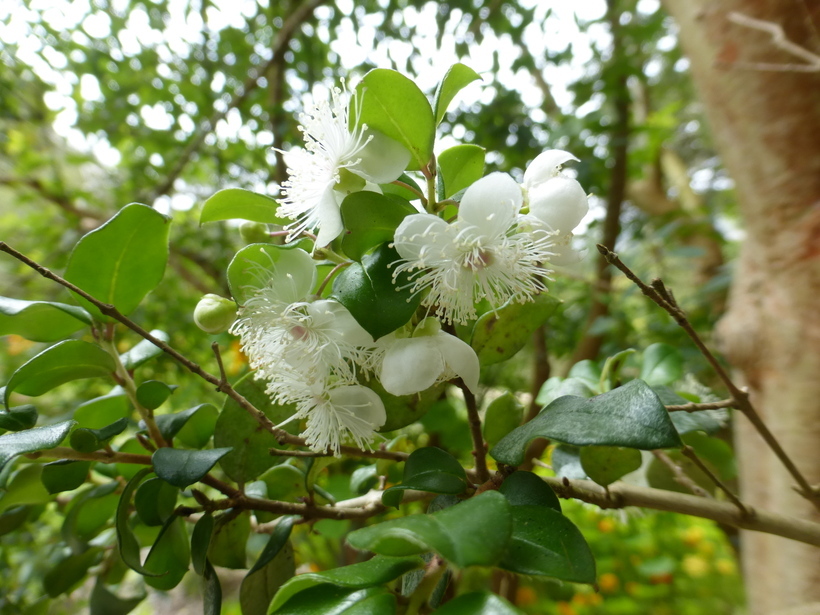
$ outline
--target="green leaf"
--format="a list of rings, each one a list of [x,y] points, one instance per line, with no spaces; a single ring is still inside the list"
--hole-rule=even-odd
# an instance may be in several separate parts
[[[88,542],[109,524],[111,517],[116,513],[119,497],[115,492],[120,486],[119,482],[115,480],[82,491],[73,497],[67,511],[61,530],[62,537],[72,548],[75,552],[85,548]]]
[[[342,249],[347,256],[356,261],[360,261],[366,252],[376,246],[393,240],[395,230],[407,215],[418,213],[416,209],[404,199],[369,191],[353,192],[345,198],[340,207],[342,219],[346,231],[341,240]]]
[[[139,304],[146,294],[155,288],[162,279],[168,257],[168,235],[171,219],[148,206],[140,204],[129,204],[122,209],[106,223],[82,237],[70,255],[64,278],[103,303],[113,305],[124,315],[131,313]],[[78,297],[78,301],[96,317],[106,321],[111,319],[102,315],[98,309],[84,299]]]
[[[412,170],[424,168],[431,160],[436,126],[430,105],[426,97],[412,81],[398,72],[387,69],[374,69],[366,74],[356,89],[356,96],[350,107],[354,107],[360,100],[360,109],[351,108],[351,117],[358,117],[358,125],[365,124],[371,129],[376,130],[400,143],[411,152],[411,161],[408,168]]]
[[[154,574],[146,576],[145,581],[150,587],[166,591],[176,587],[188,571],[188,566],[190,555],[188,536],[184,525],[185,521],[181,517],[173,516],[166,523],[161,530],[145,561],[145,569]]]
[[[459,596],[454,599],[449,601],[440,608],[435,611],[436,615],[523,615],[523,613],[508,602],[497,595],[487,592],[473,592]]]
[[[210,562],[206,558],[205,565],[205,572],[203,576],[205,581],[205,586],[203,594],[203,615],[220,615],[222,603],[222,591],[218,576]]]
[[[455,457],[437,447],[426,447],[415,450],[406,460],[401,484],[389,488],[382,494],[382,501],[385,505],[398,507],[401,501],[404,490],[410,489],[442,494],[460,494],[465,492],[467,487],[467,477],[464,469]]]
[[[95,344],[79,340],[66,340],[46,349],[25,363],[14,372],[5,388],[4,402],[7,408],[12,391],[29,396],[39,396],[64,383],[79,379],[110,376],[116,369],[114,359],[100,347]]]
[[[227,268],[227,276],[232,296],[241,305],[262,285],[267,282],[274,288],[284,287],[289,289],[289,294],[284,299],[286,303],[301,301],[315,288],[316,268],[313,259],[306,251],[296,248],[287,248],[270,244],[251,244],[238,251]]]
[[[532,472],[522,471],[516,471],[507,477],[499,488],[499,492],[506,496],[512,506],[531,505],[549,507],[561,513],[561,506],[558,497],[543,480]]]
[[[393,195],[401,198],[407,201],[411,201],[419,199],[419,194],[423,194],[423,191],[415,180],[404,172],[396,181],[406,185],[412,187],[416,192],[405,187],[394,183],[386,184],[380,184],[383,194],[388,195]]]
[[[436,551],[449,562],[459,567],[476,565],[491,566],[499,560],[507,544],[512,528],[511,506],[503,495],[495,491],[488,491],[452,507],[427,515],[414,515],[387,521],[351,532],[347,538],[350,545],[360,550],[370,550],[381,555],[404,556],[420,554],[430,550]]]
[[[653,391],[642,380],[634,380],[616,389],[590,399],[568,396],[556,399],[531,421],[513,431],[500,441],[490,452],[494,459],[508,465],[516,466],[522,463],[527,446],[531,440],[540,437],[580,446],[591,445],[620,446],[648,450],[680,447],[682,444],[665,408]]]
[[[505,392],[490,403],[486,410],[483,425],[483,435],[489,446],[493,446],[511,431],[519,426],[522,422],[524,409],[520,402],[509,392]]]
[[[282,516],[271,535],[269,540],[253,567],[248,572],[248,576],[260,570],[268,564],[286,544],[291,533],[294,523],[298,517],[294,516]]]
[[[250,532],[250,520],[249,513],[232,511],[216,518],[214,530],[211,539],[208,552],[208,560],[215,565],[235,569],[246,569],[246,545]]]
[[[480,146],[469,144],[465,144],[452,147],[444,151],[438,156],[437,161],[439,168],[439,174],[444,186],[443,197],[448,198],[468,187],[483,176],[486,150]]]
[[[84,402],[75,409],[73,416],[80,427],[95,429],[99,429],[129,415],[131,409],[129,400],[125,392],[121,387],[117,386],[106,395]]]
[[[160,348],[148,340],[142,340],[120,356],[120,360],[126,370],[132,371],[149,361],[161,355],[164,351]],[[154,337],[166,343],[170,340],[168,334],[160,330],[153,330],[149,333]]]
[[[581,465],[580,456],[580,448],[574,446],[561,444],[553,448],[550,461],[554,472],[557,477],[564,477],[570,479],[584,479],[588,478]]]
[[[84,327],[91,324],[91,315],[80,307],[60,303],[41,301],[26,301],[4,297],[0,297],[0,335],[15,334],[35,342],[53,342],[64,338]]]
[[[96,564],[101,558],[103,550],[99,548],[92,548],[82,553],[69,555],[63,558],[43,576],[43,588],[50,597],[55,598],[61,594],[70,592],[84,580],[90,567]]]
[[[10,509],[0,514],[0,537],[18,530],[28,520],[31,513],[37,507],[25,505],[21,505]]]
[[[214,431],[219,413],[213,405],[205,403],[193,407],[181,412],[156,416],[155,420],[160,432],[169,443],[175,436],[184,444],[192,448],[201,448],[206,445]]]
[[[162,479],[157,477],[148,480],[141,484],[135,493],[134,504],[137,513],[143,523],[147,526],[162,526],[173,513],[179,490]]]
[[[580,531],[565,517],[554,509],[542,506],[522,505],[512,507],[513,529],[508,548],[500,564],[502,568],[521,574],[547,576],[566,581],[585,583],[594,583],[596,577],[594,557]]]
[[[43,504],[51,500],[50,496],[41,481],[42,465],[36,464],[24,466],[14,474],[0,498],[0,512],[21,505]]]
[[[140,560],[140,545],[128,521],[132,494],[147,475],[152,472],[152,468],[144,468],[136,473],[129,481],[121,494],[116,514],[116,530],[120,555],[124,563],[133,570],[144,576],[156,576],[154,572],[143,567]]]
[[[588,446],[581,448],[580,453],[581,464],[587,476],[600,485],[606,487],[627,474],[640,468],[642,461],[641,452],[633,448],[628,448],[604,446]]]
[[[679,351],[672,346],[662,343],[655,343],[646,348],[643,358],[640,379],[646,381],[650,386],[661,385],[669,385],[683,377],[683,359]]]
[[[174,449],[165,447],[159,449],[152,454],[152,461],[156,474],[170,484],[180,488],[185,488],[201,479],[223,457],[230,451],[230,447],[203,450]]]
[[[284,583],[293,577],[295,573],[295,565],[293,547],[287,539],[273,557],[263,566],[259,569],[250,573],[244,578],[240,587],[240,604],[243,615],[266,615],[272,600],[274,596]]]
[[[602,369],[599,385],[600,392],[606,392],[612,389],[613,385],[617,385],[620,378],[620,372],[628,358],[637,351],[630,348],[619,352],[612,356],[607,358]]]
[[[2,470],[9,461],[18,455],[54,448],[64,439],[74,424],[73,419],[55,424],[14,433],[8,433],[0,436],[0,470]],[[0,484],[1,489],[5,485]]]
[[[474,70],[461,63],[455,63],[447,72],[437,88],[434,98],[435,118],[435,124],[438,125],[443,118],[449,105],[457,93],[469,84],[481,78]]]
[[[421,297],[419,293],[413,294],[410,290],[406,273],[398,276],[394,286],[393,279],[393,266],[400,258],[397,252],[385,242],[373,252],[365,256],[360,264],[356,263],[348,267],[335,278],[331,297],[346,307],[364,329],[377,339],[397,329],[409,321],[420,303]]]
[[[307,573],[296,576],[283,585],[276,594],[270,606],[270,612],[274,612],[288,601],[292,596],[323,584],[329,584],[337,587],[349,589],[363,589],[379,586],[389,582],[410,571],[424,566],[424,561],[419,557],[388,557],[378,555],[364,562],[316,573]]]
[[[32,428],[36,424],[38,417],[36,407],[30,404],[26,404],[4,410],[0,409],[0,428],[9,431],[20,431]]]
[[[170,396],[175,388],[163,382],[155,380],[150,380],[140,384],[136,390],[136,398],[138,403],[142,406],[150,410],[155,410],[165,402]]]
[[[211,512],[206,512],[196,523],[193,530],[191,540],[191,557],[192,567],[197,575],[204,576],[206,570],[207,554],[213,533],[214,525],[214,519]]]
[[[290,221],[277,216],[276,211],[278,207],[277,201],[270,197],[247,190],[232,188],[219,191],[205,201],[200,214],[200,224],[208,222],[236,219],[241,219],[256,222],[277,224],[282,226],[287,225]]]
[[[399,396],[393,395],[385,391],[378,379],[373,378],[363,384],[376,392],[384,404],[386,416],[386,421],[377,431],[387,433],[411,424],[424,417],[440,398],[444,384],[435,386],[415,394]]]
[[[139,605],[146,596],[144,592],[140,595],[127,598],[121,598],[107,588],[99,577],[90,595],[89,604],[89,615],[126,615]]]
[[[220,460],[220,466],[227,475],[236,482],[245,483],[254,480],[281,460],[270,454],[270,449],[279,446],[278,440],[267,430],[261,427],[257,421],[243,408],[231,398],[226,398],[223,408],[216,422],[214,434],[214,447],[233,447],[233,450]],[[295,412],[295,407],[274,405],[265,391],[265,384],[253,378],[253,374],[248,374],[235,384],[234,388],[258,409],[262,411],[274,424],[281,424]],[[298,423],[285,425],[285,430],[295,430],[299,428]]]
[[[498,363],[509,359],[529,342],[535,330],[547,321],[557,307],[558,301],[548,293],[543,293],[526,303],[509,302],[495,312],[491,311],[484,314],[476,321],[472,334],[471,345],[478,356],[482,366]]]
[[[91,465],[91,461],[59,460],[43,466],[41,480],[49,494],[53,494],[76,489],[84,483],[89,471]]]
[[[296,497],[306,496],[307,494],[305,487],[305,473],[300,469],[288,464],[284,464],[273,467],[262,475],[261,480],[267,485],[267,497],[272,500],[289,501],[296,501]]]
[[[576,378],[582,381],[594,392],[602,392],[599,388],[601,377],[601,369],[595,361],[589,360],[584,360],[573,365],[567,376],[571,378]]]
[[[556,399],[563,396],[570,395],[586,398],[594,397],[594,392],[584,380],[574,377],[569,377],[564,379],[556,377],[551,377],[542,386],[536,398],[536,403],[542,407],[547,405]]]
[[[300,593],[292,597],[286,604],[274,611],[268,611],[273,615],[396,615],[396,602],[395,597],[384,589],[375,587],[357,590],[352,590],[326,584],[318,586],[310,591]]]
[[[712,434],[721,429],[722,425],[711,413],[705,412],[688,412],[681,411],[677,412],[670,412],[670,417],[678,433],[682,435],[697,431],[703,431],[708,434]],[[661,385],[652,387],[661,400],[664,405],[681,405],[689,403],[690,401],[676,394],[673,390],[666,386]]]
[[[100,429],[78,428],[71,432],[69,441],[71,447],[79,452],[88,453],[98,450],[106,445],[111,439],[125,430],[128,425],[128,421],[124,418],[120,418],[115,422]]]

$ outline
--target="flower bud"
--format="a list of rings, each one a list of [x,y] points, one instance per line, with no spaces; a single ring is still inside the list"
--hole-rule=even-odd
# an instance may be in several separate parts
[[[270,234],[267,225],[263,223],[249,221],[245,221],[240,225],[239,229],[242,239],[248,243],[266,243],[270,241]]]
[[[215,294],[206,294],[199,302],[194,311],[194,320],[196,325],[202,330],[210,334],[217,334],[227,331],[233,323],[236,318],[236,304],[231,300],[219,296]]]

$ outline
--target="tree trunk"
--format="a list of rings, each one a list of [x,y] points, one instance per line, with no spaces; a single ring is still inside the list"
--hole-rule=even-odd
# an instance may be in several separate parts
[[[736,270],[728,311],[718,328],[725,353],[740,372],[762,417],[812,485],[820,482],[820,73],[762,69],[762,64],[807,64],[788,53],[765,32],[733,22],[729,17],[733,11],[781,26],[788,40],[815,54],[820,53],[820,3],[806,0],[663,0],[680,27],[681,42],[690,59],[692,74],[725,164],[735,183],[748,234]],[[820,613],[820,549],[767,535],[743,533],[742,557],[751,614]],[[742,497],[754,506],[820,521],[818,510],[793,490],[793,481],[743,417],[737,416],[737,438]]]

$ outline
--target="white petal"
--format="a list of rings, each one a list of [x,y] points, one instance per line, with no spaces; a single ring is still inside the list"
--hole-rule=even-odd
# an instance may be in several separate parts
[[[529,201],[530,213],[546,224],[552,229],[564,233],[571,232],[581,221],[589,209],[587,196],[580,184],[574,179],[558,176],[538,185],[529,191]]]
[[[550,265],[558,267],[570,268],[577,264],[582,260],[582,256],[572,245],[573,234],[571,232],[557,238],[555,243],[551,249],[553,253],[549,260]]]
[[[560,166],[569,161],[579,161],[576,157],[566,151],[558,150],[547,150],[539,155],[528,165],[524,175],[524,185],[527,190],[530,190],[536,186],[558,175]]]
[[[317,248],[326,246],[343,232],[343,225],[340,210],[340,203],[343,197],[330,187],[322,196],[316,207],[316,215],[319,221],[318,224],[319,230],[317,235],[316,244]]]
[[[394,246],[403,259],[412,260],[419,260],[432,250],[442,250],[449,243],[447,238],[450,232],[450,226],[443,220],[436,215],[423,213],[425,214],[412,214],[404,218],[394,233]]]
[[[368,346],[373,344],[373,338],[355,319],[343,305],[333,300],[319,300],[307,305],[307,312],[311,317],[314,327],[323,329],[330,338],[355,346]]]
[[[372,140],[357,154],[360,159],[359,164],[349,167],[350,171],[376,184],[392,182],[398,178],[406,168],[411,158],[411,152],[398,142],[376,131],[368,130],[366,134]]]
[[[489,237],[493,237],[505,233],[513,222],[521,207],[523,200],[522,189],[512,177],[504,173],[496,172],[480,179],[474,183],[466,190],[459,207],[458,219],[478,228],[480,233]]]
[[[479,359],[472,347],[457,337],[440,331],[433,337],[447,366],[461,378],[471,392],[477,393],[480,369]]]
[[[314,260],[306,251],[298,249],[288,249],[266,250],[273,260],[272,268],[265,274],[268,290],[266,294],[269,297],[273,296],[284,304],[290,304],[302,301],[312,290],[316,283],[317,274]]]
[[[438,348],[434,337],[400,339],[386,352],[382,365],[380,380],[386,391],[394,395],[408,395],[423,391],[434,385],[445,368],[444,360]]]
[[[360,420],[370,425],[373,430],[382,426],[386,420],[386,412],[381,398],[372,390],[366,387],[358,385],[352,385],[332,389],[329,395],[334,406],[347,410]],[[343,420],[344,425],[352,430],[352,425]]]

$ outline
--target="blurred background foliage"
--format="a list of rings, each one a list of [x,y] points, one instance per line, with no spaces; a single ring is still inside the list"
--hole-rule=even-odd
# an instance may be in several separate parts
[[[198,206],[219,188],[244,187],[275,196],[287,173],[278,150],[302,143],[296,126],[305,95],[319,86],[319,95],[343,77],[353,83],[372,67],[392,67],[413,77],[430,94],[450,63],[461,61],[482,73],[483,82],[466,89],[441,126],[442,148],[453,141],[475,143],[488,149],[488,170],[503,170],[520,177],[527,162],[547,147],[565,149],[578,156],[577,178],[593,196],[585,230],[577,238],[589,251],[582,266],[555,279],[549,290],[563,301],[534,344],[505,365],[483,374],[489,386],[525,394],[549,376],[563,376],[577,360],[600,360],[627,348],[640,349],[659,341],[678,346],[687,361],[686,370],[710,384],[703,365],[673,322],[643,299],[637,290],[599,266],[594,243],[612,245],[641,277],[663,276],[699,331],[708,332],[722,311],[739,230],[731,182],[725,177],[700,114],[671,20],[654,0],[615,0],[580,3],[575,12],[558,2],[375,0],[330,3],[319,0],[80,0],[30,1],[3,2],[0,15],[0,231],[2,239],[47,267],[61,272],[73,243],[129,202],[143,202],[173,216],[171,264],[163,282],[131,317],[147,328],[166,326],[173,347],[213,369],[209,343],[192,323],[192,310],[203,293],[227,294],[224,269],[243,241],[231,225],[198,224]],[[599,564],[599,589],[519,580],[514,596],[519,607],[530,613],[736,613],[743,600],[735,554],[725,533],[707,522],[663,514],[613,516],[576,503],[566,507],[587,538]],[[61,549],[59,525],[45,514],[0,540],[1,614],[26,612],[13,605],[32,603],[41,592],[41,578]],[[340,546],[345,523],[321,522],[296,533],[296,563],[303,570],[349,564],[353,555]],[[0,259],[0,296],[65,301],[67,294],[12,259]],[[428,440],[467,460],[471,446],[457,403],[425,418]],[[167,404],[188,408],[213,395],[206,385],[185,377],[174,363],[164,357],[142,369],[141,377],[183,384]],[[70,417],[77,402],[108,392],[90,380],[49,394],[40,405],[41,412],[56,419]],[[14,336],[0,337],[0,381],[45,346]],[[346,478],[358,462],[334,467],[323,479],[326,490],[339,498],[353,495]],[[237,377],[247,368],[235,342],[227,334],[216,338],[225,349],[228,374]],[[80,589],[50,612],[74,612],[86,594]],[[126,333],[120,341],[123,351],[138,341]],[[160,602],[151,602],[142,612],[160,612]],[[486,585],[486,577],[464,582]]]

